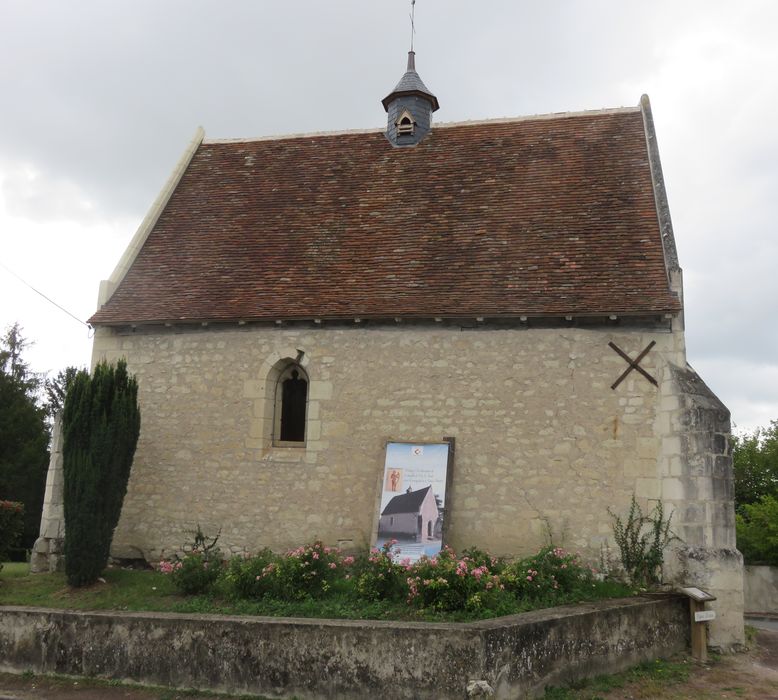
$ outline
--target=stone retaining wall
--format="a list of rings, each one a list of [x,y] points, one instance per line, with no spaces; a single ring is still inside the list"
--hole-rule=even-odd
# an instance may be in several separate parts
[[[486,681],[499,699],[541,694],[545,685],[559,685],[602,673],[609,673],[686,648],[689,635],[688,606],[685,598],[669,595],[568,606],[468,624],[319,620],[152,613],[79,612],[20,607],[0,607],[0,671],[27,671],[101,677],[138,683],[302,699],[375,697],[419,700],[467,697],[468,682]]]
[[[744,566],[744,586],[745,610],[750,613],[763,613],[778,614],[778,567],[762,566]]]

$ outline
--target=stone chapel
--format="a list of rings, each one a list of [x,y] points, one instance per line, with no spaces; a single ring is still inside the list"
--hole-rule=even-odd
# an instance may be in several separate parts
[[[89,321],[95,329],[93,361],[125,358],[139,382],[143,425],[122,516],[114,540],[114,555],[155,561],[178,550],[196,523],[232,552],[290,548],[317,539],[354,549],[368,545],[375,533],[386,442],[425,443],[455,437],[453,475],[446,505],[447,539],[455,549],[476,545],[504,555],[526,555],[549,538],[597,563],[606,542],[615,551],[608,508],[623,515],[634,493],[646,510],[661,500],[681,541],[666,558],[666,578],[678,584],[700,586],[717,596],[710,642],[725,649],[743,641],[742,561],[735,544],[729,413],[686,361],[682,282],[649,100],[632,107],[462,123],[432,125],[439,101],[421,80],[410,51],[406,73],[381,103],[388,115],[386,129],[229,140],[207,139],[199,129],[110,278],[100,286],[99,308]]]

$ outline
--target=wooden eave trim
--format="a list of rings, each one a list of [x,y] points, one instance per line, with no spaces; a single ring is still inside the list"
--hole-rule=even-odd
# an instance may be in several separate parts
[[[266,317],[169,319],[165,320],[151,319],[125,320],[105,322],[92,322],[93,327],[161,326],[230,325],[301,323],[305,322],[319,325],[329,322],[343,323],[348,322],[360,323],[371,322],[397,323],[405,320],[417,322],[422,321],[436,322],[441,321],[476,321],[481,322],[513,320],[517,321],[532,320],[548,320],[552,321],[567,320],[597,320],[611,321],[613,316],[619,319],[643,319],[657,317],[674,317],[682,312],[678,309],[671,310],[661,309],[636,313],[619,311],[588,313],[571,313],[540,314],[536,313],[492,314],[385,315],[352,314],[333,316],[274,316]]]

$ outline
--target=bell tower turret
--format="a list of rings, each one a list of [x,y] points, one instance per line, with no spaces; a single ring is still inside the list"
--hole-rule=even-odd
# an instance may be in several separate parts
[[[407,70],[392,92],[381,101],[387,113],[387,124],[386,137],[394,145],[400,147],[417,145],[432,128],[432,113],[439,108],[438,100],[423,83],[415,68],[415,53],[412,49],[408,54]]]

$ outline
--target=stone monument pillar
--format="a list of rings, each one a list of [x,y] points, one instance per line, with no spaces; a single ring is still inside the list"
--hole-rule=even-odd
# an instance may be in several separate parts
[[[64,568],[64,546],[65,528],[63,495],[64,487],[61,418],[61,413],[56,416],[53,428],[50,461],[48,469],[39,536],[33,547],[29,571],[33,573],[42,573],[60,571]]]

